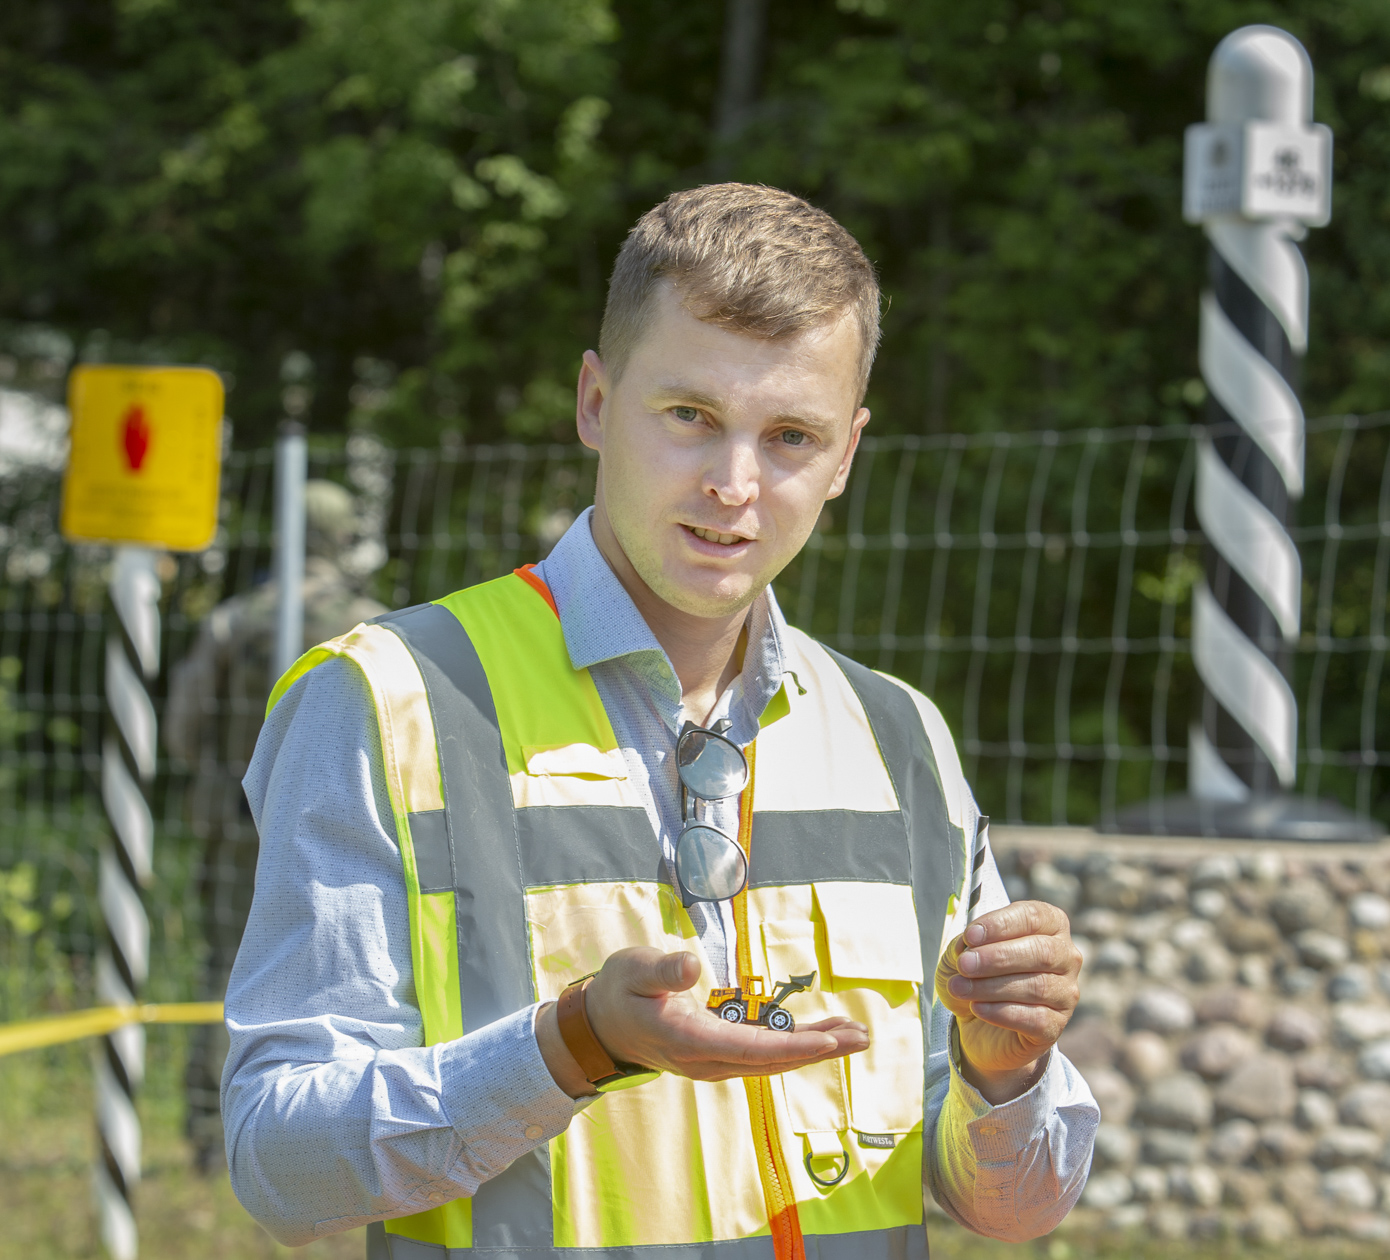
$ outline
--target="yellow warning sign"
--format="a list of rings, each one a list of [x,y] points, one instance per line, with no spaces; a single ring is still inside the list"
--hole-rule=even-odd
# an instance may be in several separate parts
[[[216,530],[224,392],[220,377],[210,369],[193,367],[144,368],[108,365],[81,365],[70,377],[71,450],[64,480],[61,529],[69,540],[145,544],[180,551],[199,551],[211,544]]]

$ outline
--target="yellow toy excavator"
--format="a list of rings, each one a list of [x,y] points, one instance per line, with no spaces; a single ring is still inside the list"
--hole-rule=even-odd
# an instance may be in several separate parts
[[[790,1032],[795,1028],[793,1016],[781,1005],[789,996],[808,989],[814,983],[816,972],[779,982],[770,998],[764,992],[764,978],[760,976],[742,976],[740,986],[712,989],[707,1002],[707,1009],[716,1013],[723,1020],[733,1023],[753,1022],[777,1031]]]

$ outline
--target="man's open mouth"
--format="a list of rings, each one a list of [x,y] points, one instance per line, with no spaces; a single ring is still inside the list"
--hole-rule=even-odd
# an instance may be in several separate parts
[[[686,526],[694,535],[708,542],[721,544],[726,546],[751,540],[740,535],[731,533],[722,533],[716,530],[692,526]]]

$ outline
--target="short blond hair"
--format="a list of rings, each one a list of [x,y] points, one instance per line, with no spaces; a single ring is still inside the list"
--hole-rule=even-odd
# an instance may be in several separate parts
[[[651,299],[663,279],[673,283],[686,310],[704,322],[770,340],[789,338],[849,316],[857,325],[861,340],[859,394],[862,399],[879,341],[880,293],[874,268],[853,236],[830,215],[782,189],[726,182],[675,193],[638,219],[620,250],[611,277],[600,336],[599,355],[616,379],[639,341]]]

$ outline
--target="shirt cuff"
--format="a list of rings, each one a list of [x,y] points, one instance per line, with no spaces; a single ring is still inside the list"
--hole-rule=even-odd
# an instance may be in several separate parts
[[[441,1047],[440,1070],[445,1111],[461,1142],[498,1173],[524,1154],[565,1131],[579,1107],[555,1082],[542,1056],[534,1029],[539,1002]]]
[[[1014,1165],[1019,1152],[1031,1144],[1044,1129],[1062,1099],[1067,1084],[1060,1054],[1049,1049],[1047,1063],[1039,1079],[1023,1094],[1005,1103],[991,1105],[963,1075],[957,1024],[952,1014],[949,1045],[951,1103],[970,1118],[966,1125],[979,1167]]]

